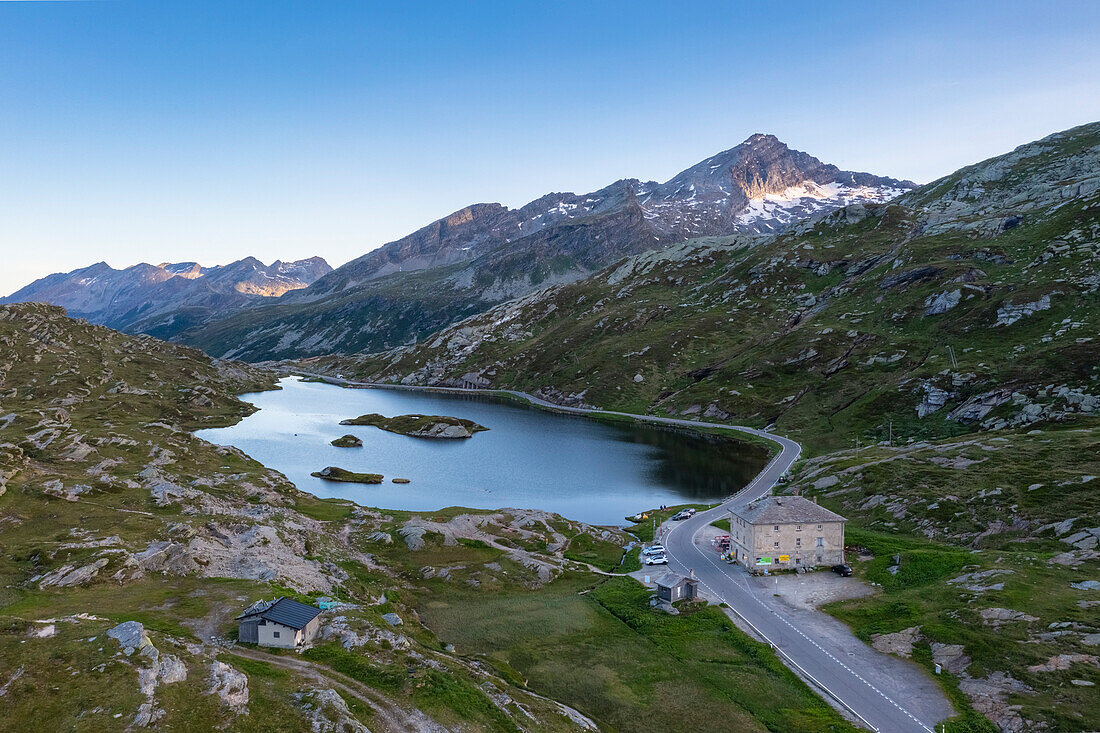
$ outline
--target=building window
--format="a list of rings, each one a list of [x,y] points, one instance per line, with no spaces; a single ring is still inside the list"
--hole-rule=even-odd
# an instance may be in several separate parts
[[[773,528],[774,531],[778,532],[780,528],[779,525],[774,525]]]
[[[800,565],[801,563],[801,557],[796,557],[796,565]]]
[[[824,545],[823,537],[818,537],[817,539],[816,546],[819,547],[823,547]]]
[[[817,525],[817,530],[820,531],[822,531],[822,525],[820,524]]]
[[[799,537],[800,538],[796,538],[796,547],[801,547],[801,538]]]
[[[274,631],[273,633],[273,637],[276,638],[280,638],[280,632],[278,631]]]
[[[779,548],[780,544],[777,540],[775,543],[774,541],[774,548]]]
[[[800,524],[796,525],[796,531],[802,531],[802,526],[803,525]]]

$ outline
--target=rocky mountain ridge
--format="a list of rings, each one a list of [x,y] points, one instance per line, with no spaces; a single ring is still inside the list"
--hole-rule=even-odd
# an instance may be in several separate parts
[[[306,287],[333,269],[323,258],[317,257],[291,262],[278,261],[266,266],[253,256],[222,266],[204,267],[195,262],[150,264],[142,263],[118,270],[102,262],[66,273],[56,273],[37,280],[9,296],[0,299],[0,303],[43,302],[64,307],[70,314],[107,326],[133,332],[145,332],[164,337],[210,318]]]
[[[779,231],[803,219],[818,217],[852,202],[882,203],[912,188],[912,182],[841,170],[790,148],[771,135],[754,135],[741,144],[694,165],[663,184],[624,178],[590,194],[551,193],[516,209],[485,203],[470,205],[407,236],[368,253],[273,304],[182,332],[177,338],[214,354],[255,361],[325,353],[373,351],[414,341],[464,317],[549,284],[574,282],[621,258],[697,237]]]

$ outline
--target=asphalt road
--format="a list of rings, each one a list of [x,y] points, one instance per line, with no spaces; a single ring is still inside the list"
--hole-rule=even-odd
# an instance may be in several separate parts
[[[793,609],[770,593],[767,581],[752,577],[740,567],[720,560],[709,544],[696,543],[696,536],[713,521],[726,517],[729,508],[767,495],[800,455],[801,446],[788,438],[742,426],[561,406],[518,391],[498,389],[540,406],[560,412],[583,415],[596,412],[632,418],[651,423],[697,428],[704,427],[731,429],[761,437],[781,445],[781,451],[749,485],[725,502],[690,519],[669,524],[663,538],[671,570],[686,575],[693,570],[703,593],[711,599],[726,603],[738,620],[775,649],[783,662],[818,688],[825,697],[873,730],[888,733],[933,733],[933,725],[954,713],[938,686],[918,666],[876,651],[853,636],[846,626],[821,612]],[[413,386],[364,383],[316,375],[333,383],[394,389],[424,390]],[[460,393],[493,393],[489,390],[434,388],[430,390]]]

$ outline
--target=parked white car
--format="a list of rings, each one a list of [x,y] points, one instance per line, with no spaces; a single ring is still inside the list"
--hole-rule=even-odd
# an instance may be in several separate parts
[[[650,555],[644,557],[643,560],[646,565],[650,565],[667,564],[668,562],[666,555],[662,554]]]
[[[660,544],[655,544],[644,548],[640,553],[644,556],[657,555],[661,555],[665,554],[665,548]]]

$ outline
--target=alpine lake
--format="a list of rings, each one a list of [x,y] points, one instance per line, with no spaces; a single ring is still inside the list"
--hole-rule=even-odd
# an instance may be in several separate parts
[[[232,427],[200,430],[195,435],[213,443],[236,447],[267,467],[280,471],[300,489],[322,498],[342,498],[364,506],[426,512],[454,506],[478,509],[537,508],[596,525],[622,525],[626,517],[662,505],[717,502],[744,487],[768,463],[768,451],[758,444],[693,431],[555,413],[494,396],[373,388],[347,388],[287,376],[277,390],[241,395],[241,399],[260,409]],[[471,420],[489,429],[464,439],[429,439],[388,432],[372,426],[341,426],[340,421],[370,413],[392,416],[414,414],[449,416]],[[375,485],[331,482],[309,475],[331,465],[355,472],[383,474],[385,482]],[[343,448],[332,446],[331,441],[347,433],[362,439],[363,447]],[[392,478],[410,479],[408,484],[393,484]]]

